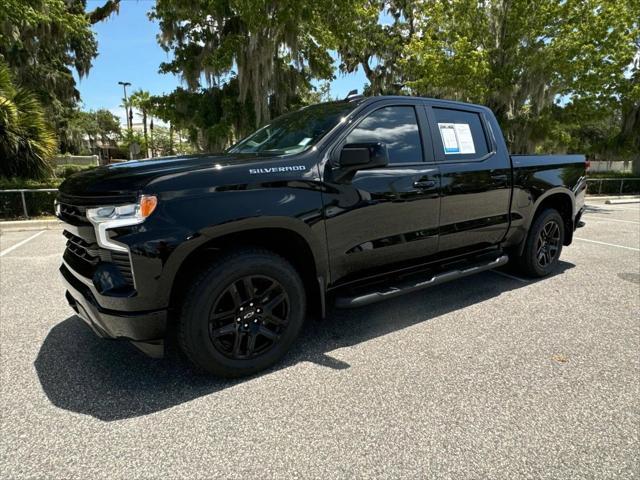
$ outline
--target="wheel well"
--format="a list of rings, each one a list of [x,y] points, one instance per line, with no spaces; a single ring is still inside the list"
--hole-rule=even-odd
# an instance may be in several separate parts
[[[171,310],[176,311],[179,307],[184,296],[193,278],[210,265],[222,252],[245,247],[258,247],[267,249],[281,256],[290,262],[299,273],[304,284],[309,307],[315,311],[321,307],[320,287],[317,280],[317,274],[313,252],[305,239],[294,231],[278,228],[263,228],[243,231],[218,237],[200,246],[185,259],[179,269],[173,281],[170,302]],[[177,315],[171,315],[174,320]]]
[[[567,246],[571,244],[573,235],[573,204],[569,195],[562,193],[555,193],[544,199],[537,208],[532,221],[542,212],[548,208],[552,208],[558,211],[564,221],[565,231],[565,235],[563,244]]]

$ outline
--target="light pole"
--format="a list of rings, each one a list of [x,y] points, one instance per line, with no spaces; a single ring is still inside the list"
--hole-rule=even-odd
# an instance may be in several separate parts
[[[130,112],[130,107],[128,106],[128,102],[126,88],[127,86],[131,86],[131,84],[132,83],[119,81],[118,84],[123,86],[124,96],[125,109],[127,122],[127,127],[129,130],[132,129],[132,112]]]

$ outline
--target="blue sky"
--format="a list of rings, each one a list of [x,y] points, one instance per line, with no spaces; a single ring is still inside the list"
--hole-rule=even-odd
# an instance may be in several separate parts
[[[159,29],[158,25],[147,18],[146,14],[154,4],[153,0],[123,0],[120,5],[120,13],[94,26],[98,43],[98,57],[94,59],[93,66],[88,76],[78,81],[78,86],[83,104],[83,108],[95,110],[101,108],[106,108],[119,116],[124,124],[124,110],[120,106],[123,93],[118,81],[128,81],[133,85],[128,88],[128,92],[141,88],[155,94],[169,93],[181,84],[178,76],[157,73],[160,63],[169,59],[168,54],[161,49],[156,40]],[[345,76],[336,72],[337,79],[331,83],[332,96],[343,97],[352,89],[357,89],[361,93],[366,80],[362,71]],[[91,10],[97,6],[103,4],[104,0],[88,0],[86,9]]]

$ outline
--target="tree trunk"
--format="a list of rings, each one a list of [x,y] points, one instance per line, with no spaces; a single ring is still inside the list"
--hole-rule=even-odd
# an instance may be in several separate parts
[[[169,125],[169,155],[173,155],[173,126],[170,122]]]
[[[150,136],[151,146],[150,144],[151,150],[151,158],[153,158],[155,154],[154,143],[153,132],[154,126],[153,122],[153,118],[151,118],[150,123]]]
[[[147,115],[146,110],[142,110],[143,116],[143,123],[144,135],[146,152],[146,156],[147,158],[151,156],[150,152],[148,139],[147,124]]]

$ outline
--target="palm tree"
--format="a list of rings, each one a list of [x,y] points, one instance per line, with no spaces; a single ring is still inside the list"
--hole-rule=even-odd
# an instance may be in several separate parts
[[[151,112],[151,98],[149,92],[140,89],[131,94],[129,100],[132,106],[140,110],[143,121],[144,137],[147,150],[147,156],[151,156],[149,147],[147,123],[148,117]]]
[[[35,94],[14,84],[9,70],[5,62],[0,62],[0,160],[0,175],[7,177],[21,177],[37,179],[52,175],[53,170],[50,162],[56,151],[56,138],[51,127],[47,124],[42,106]]]

